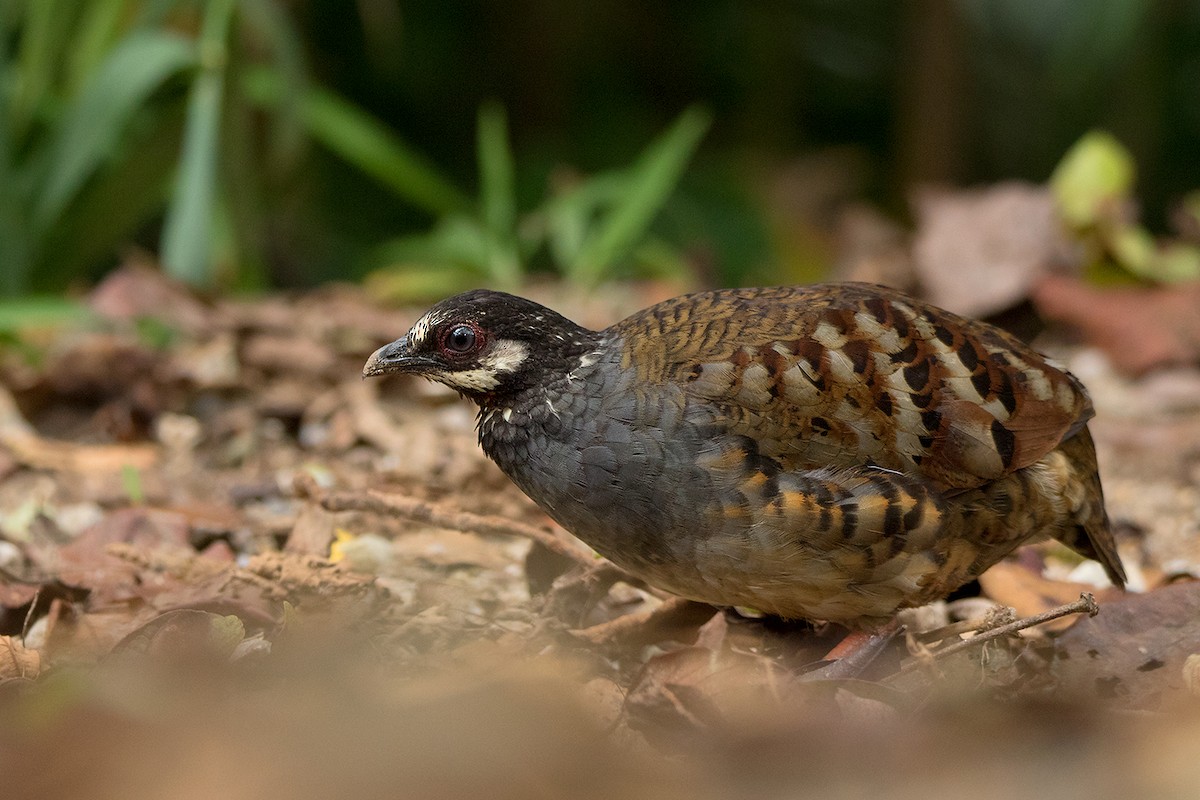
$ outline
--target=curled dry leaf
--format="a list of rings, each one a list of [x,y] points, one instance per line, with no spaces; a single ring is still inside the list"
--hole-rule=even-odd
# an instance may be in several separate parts
[[[182,664],[197,658],[228,659],[245,637],[245,626],[237,616],[216,614],[192,609],[177,609],[155,617],[128,634],[115,645],[111,653],[111,657],[127,657],[133,655],[145,655]]]
[[[1200,697],[1200,654],[1190,654],[1184,662],[1183,671],[1183,678],[1184,684],[1190,694],[1196,697]]]
[[[32,678],[37,677],[41,670],[41,656],[38,650],[28,649],[16,638],[9,636],[0,636],[0,681],[16,678]]]

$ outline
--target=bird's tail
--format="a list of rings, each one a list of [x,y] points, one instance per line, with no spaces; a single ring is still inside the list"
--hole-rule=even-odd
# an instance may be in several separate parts
[[[1099,562],[1114,585],[1124,588],[1126,577],[1106,513],[1093,440],[1086,426],[1059,446],[1058,450],[1067,457],[1070,473],[1065,495],[1070,505],[1069,509],[1076,524],[1056,535],[1057,539],[1080,554]]]

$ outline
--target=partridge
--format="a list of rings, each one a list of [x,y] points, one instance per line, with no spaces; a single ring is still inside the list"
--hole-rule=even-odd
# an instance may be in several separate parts
[[[600,331],[589,330],[530,300],[494,291],[474,290],[437,303],[404,336],[372,354],[363,374],[410,373],[445,384],[479,405],[478,438],[486,454],[554,520],[625,570],[668,592],[718,605],[747,607],[782,617],[832,621],[860,629],[884,624],[899,609],[943,598],[1024,543],[1048,536],[1101,563],[1114,585],[1123,586],[1124,574],[1107,519],[1088,420],[1094,412],[1081,382],[1002,330],[946,311],[884,287],[860,283],[700,292],[661,302]]]

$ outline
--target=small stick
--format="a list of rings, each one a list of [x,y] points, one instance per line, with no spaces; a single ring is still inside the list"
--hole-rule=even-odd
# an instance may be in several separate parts
[[[625,614],[612,620],[571,632],[576,636],[590,643],[598,645],[610,644],[617,641],[636,640],[646,636],[649,631],[662,624],[669,623],[674,619],[685,618],[689,611],[699,615],[705,613],[705,605],[694,601],[679,597],[671,597],[652,609]]]
[[[1086,613],[1090,616],[1094,616],[1100,611],[1092,593],[1081,593],[1078,600],[1035,615],[998,626],[982,632],[970,639],[962,640],[930,652],[931,659],[940,659],[967,649],[1030,627],[1073,614]],[[925,659],[908,663],[896,674],[902,674],[928,661]]]
[[[481,515],[453,509],[404,495],[371,490],[365,493],[339,492],[322,492],[308,476],[299,476],[294,483],[299,495],[311,497],[329,512],[360,511],[382,515],[394,514],[416,521],[454,530],[485,535],[515,536],[534,540],[553,552],[587,567],[595,567],[600,559],[582,547],[548,530],[490,515]]]

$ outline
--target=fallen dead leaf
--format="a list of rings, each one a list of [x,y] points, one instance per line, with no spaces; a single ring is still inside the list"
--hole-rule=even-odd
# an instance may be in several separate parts
[[[1019,618],[1030,617],[1073,602],[1084,592],[1097,593],[1096,587],[1086,584],[1046,579],[1016,562],[1001,562],[988,569],[978,580],[985,595],[1000,605],[1013,608]],[[1040,630],[1065,630],[1077,622],[1080,617],[1064,617],[1041,624]],[[1099,598],[1102,606],[1108,597],[1119,597],[1119,593],[1115,591],[1110,594],[1106,592]]]
[[[1173,699],[1187,694],[1183,670],[1187,657],[1200,651],[1200,582],[1188,581],[1162,587],[1146,594],[1130,594],[1106,603],[1097,617],[1083,619],[1055,640],[1055,656],[1052,669],[1060,690],[1120,707],[1144,710],[1164,710],[1170,708]]]
[[[39,651],[32,649],[28,649],[16,638],[9,636],[0,636],[0,681],[16,678],[32,678],[37,677],[41,670],[41,657]]]
[[[0,608],[20,608],[30,603],[40,590],[40,586],[32,582],[26,583],[19,583],[11,582],[11,577],[0,572],[0,598]]]
[[[914,199],[918,223],[913,249],[917,275],[926,300],[960,314],[981,317],[1001,312],[1027,298],[1036,283],[1054,269],[1078,270],[1080,257],[1063,232],[1052,195],[1046,188],[1011,181],[980,190],[951,191],[923,190]]]
[[[503,549],[477,535],[453,530],[423,529],[398,537],[392,544],[394,557],[399,561],[410,563],[417,561],[439,570],[472,569],[504,570],[510,568],[514,562],[510,555]]]
[[[1117,367],[1137,376],[1159,366],[1200,363],[1200,283],[1181,284],[1160,288],[1122,288],[1098,289],[1073,278],[1049,277],[1034,286],[1033,299],[1042,316],[1077,328],[1086,340],[1104,350]]]
[[[151,266],[146,260],[134,257],[108,275],[92,292],[87,302],[94,311],[112,319],[131,321],[147,317],[167,321],[174,327],[194,332],[203,332],[211,326],[211,311],[196,295],[183,284],[170,279],[161,271]]]
[[[303,376],[307,377],[329,375],[336,377],[335,369],[338,364],[337,356],[330,348],[319,342],[308,340],[298,347],[295,334],[262,334],[249,337],[242,347],[242,360],[245,365],[266,370],[271,370],[295,377]]]
[[[110,657],[128,657],[134,655],[144,655],[184,665],[202,658],[213,659],[227,659],[246,636],[245,624],[236,616],[216,614],[192,609],[179,609],[160,614],[124,636],[112,649]]]
[[[111,545],[122,544],[134,546],[143,556],[152,557],[160,552],[189,554],[193,552],[188,542],[189,531],[186,520],[181,514],[150,509],[134,508],[119,510],[111,513],[54,553],[39,553],[36,561],[45,572],[55,575],[66,584],[90,590],[96,598],[126,597],[131,593],[143,596],[154,591],[154,582],[134,581],[132,565],[110,553]]]

